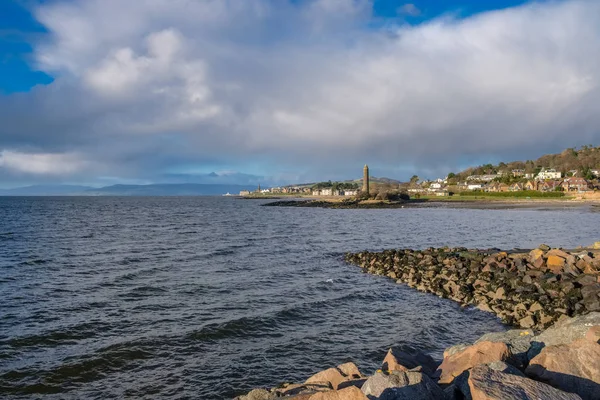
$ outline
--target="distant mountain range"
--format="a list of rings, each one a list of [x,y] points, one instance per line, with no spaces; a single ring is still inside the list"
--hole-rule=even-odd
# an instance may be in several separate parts
[[[37,185],[11,189],[0,189],[0,196],[187,196],[210,195],[221,195],[226,193],[237,194],[242,190],[255,190],[257,186],[251,185],[219,184],[205,184],[186,183],[182,184],[160,184],[138,185],[115,185],[98,188],[85,186],[67,185]]]

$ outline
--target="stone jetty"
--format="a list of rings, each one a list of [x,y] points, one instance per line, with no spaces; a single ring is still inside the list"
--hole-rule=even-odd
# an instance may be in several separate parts
[[[540,333],[530,329],[522,329],[486,334],[474,343],[456,345],[446,350],[442,362],[436,362],[429,356],[411,348],[390,349],[382,360],[382,368],[369,375],[363,374],[355,364],[350,362],[318,372],[301,383],[292,384],[287,383],[273,389],[256,389],[245,395],[239,396],[235,400],[273,400],[281,398],[299,400],[533,400],[600,400],[600,312],[593,312],[585,315],[572,318],[563,315],[557,323]]]
[[[449,248],[350,253],[345,258],[347,262],[360,266],[365,272],[388,277],[399,283],[496,314],[506,323],[520,328],[501,332],[488,333],[473,343],[457,344],[445,350],[441,361],[410,347],[392,348],[382,358],[381,369],[367,375],[351,362],[318,372],[301,383],[287,383],[271,389],[256,389],[235,400],[272,400],[280,398],[301,400],[600,400],[600,242],[593,247],[574,250],[553,249],[543,245],[531,251],[471,250],[464,248]]]
[[[380,252],[370,252],[350,253],[345,256],[347,262],[360,266],[365,272],[388,277],[418,290],[454,300],[465,306],[472,306],[495,314],[507,324],[523,328],[542,329],[554,323],[562,316],[575,316],[600,310],[600,250],[592,248],[573,250],[552,249],[542,244],[539,248],[529,251],[470,250],[465,248],[431,248],[424,250],[388,250]]]

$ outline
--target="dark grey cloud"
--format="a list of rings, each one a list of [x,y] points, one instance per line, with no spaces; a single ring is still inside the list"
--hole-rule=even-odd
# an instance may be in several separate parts
[[[446,17],[414,26],[403,25],[382,30],[365,29],[373,8],[369,0],[312,0],[299,5],[284,1],[252,0],[152,1],[90,0],[52,3],[38,7],[34,13],[50,33],[33,44],[37,67],[55,76],[55,83],[29,92],[0,98],[0,180],[55,179],[83,182],[101,179],[160,181],[191,169],[252,170],[275,180],[354,177],[353,169],[368,161],[384,173],[404,177],[420,171],[434,174],[457,169],[469,162],[530,158],[576,145],[599,142],[600,116],[595,109],[600,99],[600,4],[594,1],[578,0],[529,5],[460,19]]]

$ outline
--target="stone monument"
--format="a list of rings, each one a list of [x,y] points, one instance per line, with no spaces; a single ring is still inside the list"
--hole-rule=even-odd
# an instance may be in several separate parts
[[[362,193],[368,195],[369,193],[369,169],[368,165],[365,165],[363,171],[363,180]]]

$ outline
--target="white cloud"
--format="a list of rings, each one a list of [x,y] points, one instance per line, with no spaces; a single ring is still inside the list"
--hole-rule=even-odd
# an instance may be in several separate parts
[[[419,16],[421,15],[421,11],[416,5],[411,3],[407,3],[398,8],[398,14],[402,15],[406,15],[414,17]]]
[[[34,153],[24,153],[16,151],[4,150],[0,152],[0,168],[5,168],[17,173],[21,173],[39,175],[69,175],[79,171],[84,168],[86,163],[75,154],[56,154]]]
[[[0,116],[11,134],[0,133],[0,148],[46,147],[51,154],[75,151],[108,167],[107,175],[158,173],[168,165],[209,163],[235,168],[244,163],[280,164],[283,171],[313,168],[342,168],[375,160],[390,165],[453,166],[470,156],[507,158],[530,157],[599,139],[600,118],[594,106],[600,101],[600,3],[590,0],[537,3],[460,19],[446,17],[414,26],[387,26],[380,31],[368,26],[372,13],[371,0],[308,0],[304,2],[253,0],[77,0],[43,5],[34,13],[50,32],[44,42],[33,44],[39,66],[57,76],[55,84],[17,100],[0,100]]]

